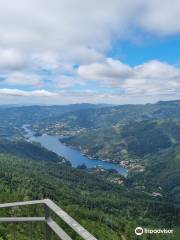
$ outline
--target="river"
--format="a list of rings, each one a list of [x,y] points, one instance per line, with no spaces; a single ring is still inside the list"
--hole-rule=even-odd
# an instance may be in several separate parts
[[[67,146],[60,142],[61,137],[63,136],[54,136],[46,135],[38,136],[34,136],[34,134],[29,128],[27,125],[24,125],[23,128],[26,132],[26,137],[31,141],[39,143],[44,147],[49,150],[54,152],[59,155],[62,156],[71,162],[72,166],[76,168],[78,166],[84,164],[89,168],[93,168],[98,166],[104,169],[112,169],[116,170],[119,174],[126,176],[127,174],[127,169],[126,169],[122,167],[117,164],[112,163],[102,160],[98,159],[94,160],[95,159],[90,159],[82,154],[80,151]]]

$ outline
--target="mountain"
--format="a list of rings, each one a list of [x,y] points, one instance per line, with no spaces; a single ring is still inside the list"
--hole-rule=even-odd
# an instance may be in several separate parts
[[[67,138],[62,139],[61,141],[68,145],[72,146],[79,149],[91,158],[104,159],[108,161],[115,162],[127,167],[129,170],[128,178],[134,187],[136,185],[143,187],[150,192],[154,191],[159,192],[159,187],[164,195],[168,195],[174,198],[179,204],[180,188],[180,120],[170,119],[166,120],[147,120],[136,122],[129,122],[131,123],[117,125],[109,128],[102,128],[86,131]]]
[[[64,106],[66,105],[50,106],[9,106],[1,105],[0,108],[0,138],[23,138],[23,133],[21,128],[23,124],[39,124],[43,122],[49,123],[49,119],[55,119],[60,117],[60,116],[69,112],[80,110],[84,109],[84,110],[104,107],[104,105],[98,104],[100,105],[89,104],[83,103],[85,104],[75,104]]]
[[[41,132],[45,132],[51,134],[61,134],[65,132],[65,130],[67,135],[69,130],[71,133],[73,129],[74,131],[79,130],[88,129],[107,128],[119,124],[126,124],[132,121],[137,121],[157,119],[180,119],[180,102],[178,99],[177,101],[159,102],[155,104],[135,105],[128,105],[112,106],[97,108],[91,108],[68,112],[54,118],[50,118],[34,126],[34,130]]]
[[[25,120],[27,124],[31,124],[33,122],[39,121],[43,119],[51,118],[55,118],[69,112],[76,111],[84,109],[98,108],[103,106],[104,105],[99,105],[89,104],[83,103],[85,104],[75,104],[69,105],[45,106],[22,106],[16,107],[18,106],[11,107],[13,106],[6,107],[2,105],[1,107],[0,105],[0,121],[7,120],[11,121],[15,121],[15,123],[19,125],[24,124]]]
[[[155,153],[164,149],[166,149],[172,146],[172,145],[180,143],[180,120],[176,120],[172,119],[170,120],[149,120],[138,122],[132,122],[128,124],[123,125],[121,131],[121,138],[122,140],[125,144],[129,153],[135,155],[139,156],[143,156],[147,154]]]
[[[121,124],[117,125],[107,128],[102,128],[94,129],[83,132],[71,137],[62,139],[61,141],[67,144],[78,148],[87,150],[87,154],[98,158],[116,160],[117,162],[122,160],[128,157],[142,157],[148,154],[152,154],[180,143],[180,120],[142,120],[144,121],[132,122],[125,124]]]
[[[154,119],[180,119],[180,101],[159,102],[155,104],[135,105],[123,105],[117,106],[97,104],[98,105],[90,104],[78,104],[63,106],[34,106],[14,107],[10,107],[10,106],[6,108],[3,106],[0,107],[0,137],[8,138],[13,137],[19,138],[23,138],[22,132],[20,128],[23,124],[28,124],[33,125],[33,129],[40,133],[61,134],[64,132],[66,133],[79,130],[86,129],[93,129],[109,127],[122,123],[127,123],[133,121],[138,121]]]

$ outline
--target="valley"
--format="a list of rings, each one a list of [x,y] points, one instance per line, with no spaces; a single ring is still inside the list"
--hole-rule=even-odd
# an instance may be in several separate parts
[[[123,237],[134,240],[138,238],[133,234],[136,226],[173,228],[176,233],[172,236],[167,236],[167,239],[177,240],[180,233],[179,223],[180,207],[180,101],[171,101],[167,102],[159,102],[155,104],[115,106],[93,105],[45,106],[0,107],[0,202],[7,202],[49,198],[58,203],[77,220],[100,240],[118,240]],[[5,226],[0,226],[0,239],[6,240],[10,239],[5,230]],[[143,235],[143,239],[148,239],[158,240],[163,238],[157,235],[150,238]],[[37,232],[41,237],[41,227],[37,226]],[[79,239],[70,232],[73,239]],[[19,240],[26,240],[19,235]],[[26,210],[22,210],[21,214],[25,214]],[[7,211],[0,214],[7,214]]]

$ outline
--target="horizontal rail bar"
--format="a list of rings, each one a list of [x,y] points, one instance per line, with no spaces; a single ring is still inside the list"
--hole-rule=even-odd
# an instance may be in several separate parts
[[[49,199],[45,199],[43,200],[38,200],[22,202],[8,203],[6,203],[0,204],[0,208],[4,208],[13,207],[23,206],[39,204],[43,204],[46,206],[50,209],[68,225],[80,236],[85,240],[98,240],[92,235],[83,227],[75,220],[63,210],[59,207],[52,201]],[[52,219],[44,217],[13,217],[11,218],[0,218],[0,222],[30,222],[45,221],[48,226],[61,238],[67,240],[71,240],[71,239],[64,231],[64,230],[59,227]],[[64,235],[64,238],[62,238],[59,234]]]
[[[20,202],[10,203],[6,203],[0,204],[0,208],[2,208],[14,207],[21,206],[31,205],[40,204],[44,204],[45,202],[45,200],[33,200],[35,201],[30,201]]]
[[[55,203],[48,199],[45,199],[45,204],[65,222],[77,233],[84,239],[87,240],[98,240],[92,235],[76,221],[63,210],[55,204]]]
[[[4,222],[8,223],[21,222],[43,222],[45,221],[45,217],[1,217],[0,220],[1,224],[2,222],[6,223]]]
[[[55,234],[56,232],[57,236],[64,240],[72,240],[71,236],[70,238],[69,236],[57,223],[50,218],[49,217],[46,221],[47,225],[54,231]]]

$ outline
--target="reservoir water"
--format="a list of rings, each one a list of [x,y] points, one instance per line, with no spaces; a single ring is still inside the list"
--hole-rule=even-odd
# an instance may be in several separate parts
[[[126,169],[122,167],[117,164],[112,163],[102,160],[98,159],[94,160],[95,159],[90,159],[87,157],[81,154],[82,153],[78,150],[72,149],[73,148],[67,146],[60,142],[61,137],[63,136],[54,136],[46,135],[38,136],[34,136],[34,133],[29,129],[27,125],[22,126],[26,132],[26,137],[31,141],[39,143],[44,147],[49,150],[54,152],[59,155],[64,157],[69,161],[70,161],[73,167],[76,167],[80,165],[84,164],[89,168],[93,168],[98,166],[104,169],[112,169],[116,170],[119,174],[126,176],[127,174],[127,169]]]

